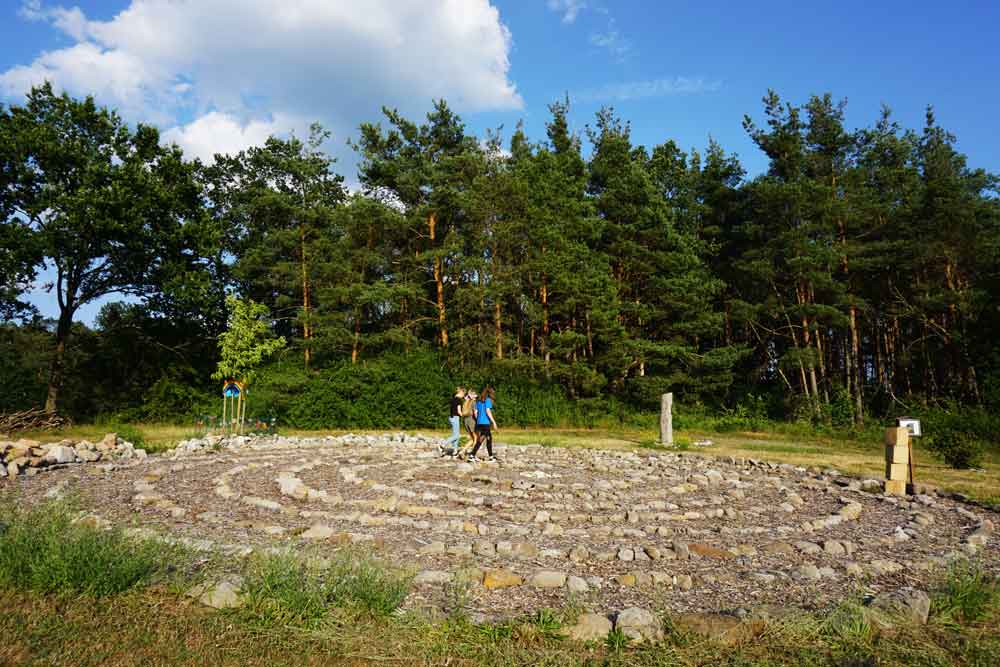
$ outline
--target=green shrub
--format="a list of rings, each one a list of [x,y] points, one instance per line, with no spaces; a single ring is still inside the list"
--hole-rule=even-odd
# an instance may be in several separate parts
[[[130,539],[117,529],[106,531],[73,522],[73,511],[66,503],[51,502],[26,511],[11,511],[0,518],[5,527],[0,533],[0,585],[10,588],[31,590],[46,593],[80,593],[101,596],[122,592],[147,581],[155,573],[164,568],[168,547],[151,541]]]
[[[939,426],[925,437],[925,445],[950,466],[956,469],[965,469],[977,467],[981,464],[984,451],[983,442],[977,435],[951,423],[947,423]]]

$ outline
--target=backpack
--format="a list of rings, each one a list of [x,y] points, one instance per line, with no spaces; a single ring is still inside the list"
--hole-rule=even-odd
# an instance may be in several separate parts
[[[466,398],[463,403],[460,413],[462,417],[466,417],[473,416],[473,407],[474,401],[470,398]]]

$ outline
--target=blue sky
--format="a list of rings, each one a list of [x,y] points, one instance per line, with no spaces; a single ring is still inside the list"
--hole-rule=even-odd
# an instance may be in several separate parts
[[[800,2],[738,3],[545,0],[83,0],[75,3],[5,0],[0,11],[0,101],[16,103],[31,84],[47,78],[76,95],[91,93],[132,121],[153,122],[190,154],[209,159],[215,151],[236,151],[273,133],[302,132],[316,119],[335,132],[330,148],[352,181],[354,157],[345,144],[359,121],[376,119],[383,103],[416,117],[426,110],[432,97],[446,97],[476,132],[503,124],[508,135],[522,118],[532,139],[542,140],[549,102],[570,95],[574,127],[581,130],[601,105],[611,105],[632,125],[635,142],[651,146],[673,138],[683,149],[704,148],[710,135],[739,157],[752,175],[767,167],[740,127],[745,112],[760,118],[760,99],[769,87],[794,103],[827,91],[848,100],[848,123],[855,127],[873,122],[882,103],[889,104],[902,124],[920,129],[926,104],[934,105],[939,122],[956,135],[971,164],[1000,173],[1000,52],[994,47],[1000,10],[997,2]],[[45,314],[54,313],[54,299],[41,293],[34,298]],[[91,322],[97,307],[83,309],[78,319]]]

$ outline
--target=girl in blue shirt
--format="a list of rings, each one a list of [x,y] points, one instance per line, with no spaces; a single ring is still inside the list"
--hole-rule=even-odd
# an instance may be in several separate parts
[[[493,404],[494,392],[492,387],[485,387],[476,402],[476,442],[469,458],[471,462],[477,461],[476,454],[481,444],[485,442],[487,447],[488,461],[494,462],[497,460],[492,450],[492,429],[499,430],[493,414]]]

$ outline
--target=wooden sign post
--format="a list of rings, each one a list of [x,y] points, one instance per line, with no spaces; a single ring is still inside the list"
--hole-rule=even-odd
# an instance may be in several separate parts
[[[672,418],[672,407],[673,397],[672,393],[665,393],[661,397],[660,434],[660,443],[665,446],[673,446]]]

